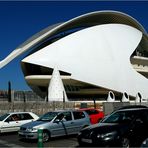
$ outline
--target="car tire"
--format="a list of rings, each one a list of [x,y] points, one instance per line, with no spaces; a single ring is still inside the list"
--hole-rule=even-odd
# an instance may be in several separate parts
[[[43,130],[43,142],[48,142],[50,138],[50,133],[49,132],[45,130],[44,132]]]
[[[123,139],[122,137],[121,143],[121,147],[128,148],[130,147],[130,143],[129,139],[124,137]]]

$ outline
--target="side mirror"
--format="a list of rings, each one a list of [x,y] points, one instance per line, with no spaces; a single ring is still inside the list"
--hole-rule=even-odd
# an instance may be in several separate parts
[[[59,123],[61,121],[59,119],[55,119],[54,122],[55,123]]]

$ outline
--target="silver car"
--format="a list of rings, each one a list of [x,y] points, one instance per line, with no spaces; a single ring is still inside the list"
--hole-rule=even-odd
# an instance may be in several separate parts
[[[18,133],[20,138],[31,139],[36,139],[38,138],[38,134],[37,133],[39,128],[43,129],[43,141],[45,142],[49,140],[51,136],[52,137],[61,136],[73,134],[77,134],[81,129],[91,124],[90,121],[89,117],[85,111],[70,110],[66,110],[64,111],[57,111],[49,112],[40,117],[37,121],[31,122],[27,124],[22,125]]]

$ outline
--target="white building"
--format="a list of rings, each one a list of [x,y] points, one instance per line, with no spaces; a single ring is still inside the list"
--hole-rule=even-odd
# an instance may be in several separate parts
[[[72,99],[79,98],[83,99],[86,98],[90,98],[107,99],[107,95],[109,91],[113,91],[117,99],[121,99],[121,95],[125,92],[132,98],[136,97],[138,91],[144,99],[148,99],[148,57],[148,37],[146,32],[140,23],[130,16],[121,12],[113,11],[99,11],[97,12],[92,12],[72,19],[66,22],[53,25],[46,28],[33,36],[17,48],[2,61],[0,63],[0,67],[2,67],[21,54],[29,50],[30,50],[30,54],[24,58],[21,62],[22,69],[27,83],[36,93],[43,97],[47,97],[47,92],[54,67],[57,66],[66,91],[67,97]]]

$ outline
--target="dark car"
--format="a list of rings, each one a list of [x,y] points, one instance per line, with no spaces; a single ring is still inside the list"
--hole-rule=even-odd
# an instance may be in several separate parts
[[[117,110],[103,120],[99,123],[94,125],[92,125],[80,131],[78,135],[78,142],[80,146],[97,146],[102,147],[106,146],[121,147],[127,147],[131,146],[135,147],[139,147],[142,143],[148,136],[148,108],[144,107],[131,107],[133,108],[128,107],[130,108],[125,108],[118,110]]]

